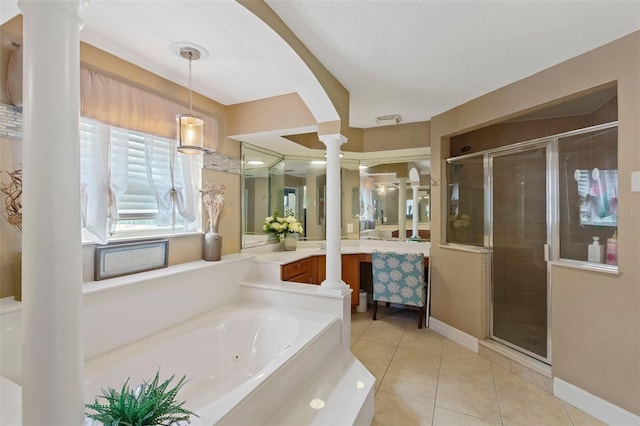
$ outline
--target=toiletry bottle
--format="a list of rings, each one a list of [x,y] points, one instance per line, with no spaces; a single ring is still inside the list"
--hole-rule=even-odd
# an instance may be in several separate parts
[[[588,246],[588,261],[596,263],[603,263],[604,259],[604,247],[599,244],[599,237],[595,236],[597,237],[592,237],[593,243]]]
[[[606,254],[606,264],[617,265],[618,260],[617,257],[617,231],[615,231],[612,237],[607,239]]]

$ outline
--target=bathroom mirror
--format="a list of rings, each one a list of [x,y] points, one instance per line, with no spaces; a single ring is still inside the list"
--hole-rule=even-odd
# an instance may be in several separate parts
[[[412,220],[414,211],[418,212],[420,238],[429,239],[430,204],[430,168],[429,155],[424,156],[358,160],[341,158],[341,235],[343,239],[373,238],[378,239],[406,239],[412,235]],[[243,142],[242,147],[243,180],[242,215],[243,249],[265,244],[268,236],[261,231],[265,218],[277,210],[280,214],[292,210],[301,222],[305,231],[301,239],[311,241],[321,241],[326,239],[326,162],[323,157],[284,155]],[[413,208],[413,189],[408,179],[409,170],[413,167],[419,171],[420,181],[417,190],[418,208]],[[400,229],[403,225],[406,230],[403,238]],[[400,195],[401,187],[404,187],[405,196]]]
[[[407,157],[362,160],[360,167],[360,239],[395,239],[405,240],[413,235],[413,215],[418,214],[418,236],[424,240],[430,240],[430,162],[429,156]],[[410,172],[414,168],[418,175],[411,181]],[[414,201],[414,189],[417,195]]]

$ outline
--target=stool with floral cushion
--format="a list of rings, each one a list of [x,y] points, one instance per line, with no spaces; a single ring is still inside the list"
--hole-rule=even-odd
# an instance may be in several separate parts
[[[426,294],[424,268],[424,257],[422,253],[402,253],[373,251],[372,256],[373,288],[373,320],[376,320],[378,302],[384,302],[402,305],[418,307],[418,328],[422,328],[425,315]]]

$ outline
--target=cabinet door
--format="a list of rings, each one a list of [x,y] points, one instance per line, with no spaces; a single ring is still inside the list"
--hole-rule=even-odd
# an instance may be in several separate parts
[[[351,306],[358,305],[359,301],[360,279],[360,256],[357,254],[344,254],[342,257],[342,280],[353,289],[351,296]]]
[[[316,282],[317,284],[321,284],[326,278],[326,258],[325,254],[320,256],[316,256],[317,260],[316,273]]]

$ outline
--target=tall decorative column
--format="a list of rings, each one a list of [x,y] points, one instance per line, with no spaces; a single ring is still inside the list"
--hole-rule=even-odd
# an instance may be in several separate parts
[[[341,198],[340,175],[340,146],[347,141],[343,135],[328,135],[319,137],[326,147],[326,157],[327,161],[326,172],[326,268],[326,279],[320,285],[326,289],[336,289],[341,290],[348,286],[341,280]]]
[[[342,267],[341,258],[341,198],[340,175],[340,146],[346,142],[346,138],[340,134],[320,136],[320,140],[325,144],[327,164],[326,171],[326,217],[326,278],[318,288],[318,292],[334,298],[342,298],[342,312],[339,314],[342,320],[342,343],[346,349],[350,349],[351,321],[351,288],[342,281],[341,276]]]
[[[400,240],[406,240],[406,186],[407,178],[399,178],[399,184],[398,207],[398,225],[399,231],[398,235]]]
[[[22,0],[24,47],[23,104],[24,124],[23,157],[23,300],[22,304],[23,342],[22,420],[24,425],[81,425],[84,421],[84,385],[83,380],[84,360],[82,310],[82,258],[80,204],[80,142],[79,138],[80,86],[80,32],[79,2],[59,0]]]
[[[413,192],[413,196],[412,233],[412,238],[418,238],[419,236],[418,224],[419,216],[418,195],[418,191],[420,183],[420,178],[418,170],[413,166],[409,171],[409,178]]]
[[[413,184],[411,185],[413,192],[413,211],[412,220],[413,218],[412,225],[412,237],[418,237],[419,235],[418,223],[419,217],[418,193],[419,185],[411,183]]]

